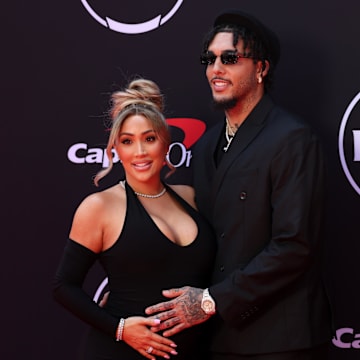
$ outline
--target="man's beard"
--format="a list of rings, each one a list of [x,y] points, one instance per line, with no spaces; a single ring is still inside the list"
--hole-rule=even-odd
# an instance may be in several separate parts
[[[224,99],[218,100],[214,98],[213,99],[213,105],[216,110],[228,110],[233,108],[236,106],[238,99],[236,98]]]

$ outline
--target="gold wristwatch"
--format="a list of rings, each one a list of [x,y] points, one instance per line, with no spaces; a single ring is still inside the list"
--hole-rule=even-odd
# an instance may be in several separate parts
[[[202,299],[201,302],[201,307],[204,312],[209,315],[211,315],[215,314],[216,310],[215,302],[214,300],[209,293],[209,292],[208,288],[206,288],[203,293]]]

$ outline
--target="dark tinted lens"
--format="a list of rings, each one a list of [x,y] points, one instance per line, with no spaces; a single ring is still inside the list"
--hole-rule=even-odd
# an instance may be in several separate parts
[[[208,53],[200,56],[200,58],[201,64],[206,65],[211,65],[215,63],[216,57],[214,54],[210,54]]]
[[[236,64],[238,60],[238,56],[237,54],[225,53],[221,55],[221,60],[223,64]]]

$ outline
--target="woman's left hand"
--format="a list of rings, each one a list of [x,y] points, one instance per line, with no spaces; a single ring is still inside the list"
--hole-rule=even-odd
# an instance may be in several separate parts
[[[125,318],[125,321],[122,339],[125,342],[145,357],[151,360],[156,360],[155,356],[169,359],[171,355],[176,355],[177,353],[175,349],[176,345],[172,340],[151,331],[149,327],[159,326],[160,320],[153,318],[148,318],[136,316]]]

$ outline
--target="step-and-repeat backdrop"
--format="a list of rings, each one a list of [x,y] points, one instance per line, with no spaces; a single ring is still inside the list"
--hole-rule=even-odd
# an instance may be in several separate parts
[[[327,241],[324,269],[334,312],[334,336],[331,347],[331,360],[360,359],[360,300],[358,263],[360,251],[359,223],[360,219],[360,29],[359,17],[360,4],[357,0],[333,1],[241,0],[203,1],[177,0],[160,1],[76,0],[67,2],[39,1],[3,7],[3,62],[1,139],[2,157],[2,199],[3,242],[1,279],[2,289],[2,339],[0,349],[1,359],[75,359],[86,326],[52,301],[51,286],[53,276],[70,227],[75,208],[86,195],[97,190],[92,183],[93,175],[108,163],[104,151],[107,139],[106,124],[110,93],[123,86],[136,75],[156,80],[166,96],[166,116],[170,124],[173,138],[169,157],[177,169],[170,181],[190,183],[193,146],[204,131],[217,121],[223,121],[223,114],[212,111],[210,93],[199,58],[203,36],[218,13],[225,8],[240,8],[255,15],[277,32],[281,40],[282,56],[277,70],[273,95],[277,102],[302,116],[311,123],[323,141],[329,169]],[[85,287],[93,297],[99,296],[106,284],[101,270],[95,267]],[[113,185],[122,175],[120,163],[117,169],[102,182],[100,189]]]

